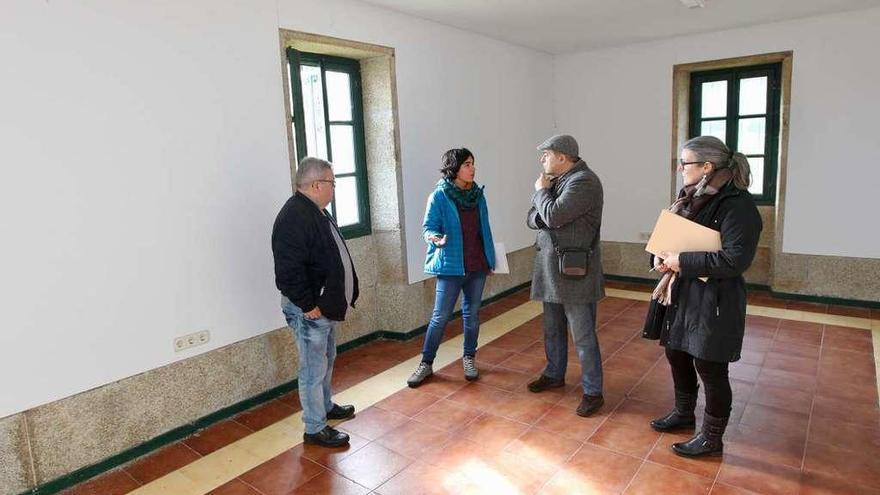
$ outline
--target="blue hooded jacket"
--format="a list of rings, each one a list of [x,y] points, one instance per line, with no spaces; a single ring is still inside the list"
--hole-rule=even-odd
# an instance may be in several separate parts
[[[445,194],[443,190],[444,179],[441,179],[428,199],[423,225],[423,238],[427,241],[428,246],[424,270],[427,274],[465,276],[463,249],[463,235],[457,206],[454,201]],[[481,233],[483,248],[490,270],[495,268],[495,255],[493,238],[489,224],[489,216],[485,196],[481,194],[478,204]],[[440,236],[447,235],[446,244],[439,248],[426,238],[432,235]]]

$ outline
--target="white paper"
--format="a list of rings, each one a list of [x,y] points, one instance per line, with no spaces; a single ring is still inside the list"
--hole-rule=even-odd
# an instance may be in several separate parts
[[[510,272],[507,258],[507,254],[505,246],[503,242],[495,242],[494,245],[495,255],[496,261],[494,271],[495,274],[509,274]]]

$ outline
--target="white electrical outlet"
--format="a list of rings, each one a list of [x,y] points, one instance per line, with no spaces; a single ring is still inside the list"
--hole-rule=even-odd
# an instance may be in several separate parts
[[[173,343],[175,351],[178,352],[193,347],[205,344],[210,341],[210,330],[203,330],[198,332],[197,332],[175,338]]]

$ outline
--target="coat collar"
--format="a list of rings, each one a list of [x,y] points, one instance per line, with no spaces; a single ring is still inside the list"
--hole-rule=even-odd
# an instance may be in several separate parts
[[[559,181],[564,180],[568,178],[575,173],[588,170],[589,169],[586,163],[582,160],[578,160],[568,171],[561,175],[555,180]]]

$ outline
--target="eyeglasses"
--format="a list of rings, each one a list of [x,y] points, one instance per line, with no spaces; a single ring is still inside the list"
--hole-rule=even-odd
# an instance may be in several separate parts
[[[336,181],[334,180],[321,179],[317,179],[313,182],[319,182],[330,183],[332,187],[334,187],[335,189]]]
[[[682,159],[679,159],[679,166],[684,167],[688,165],[699,164],[706,163],[703,161],[696,161],[686,162]]]

